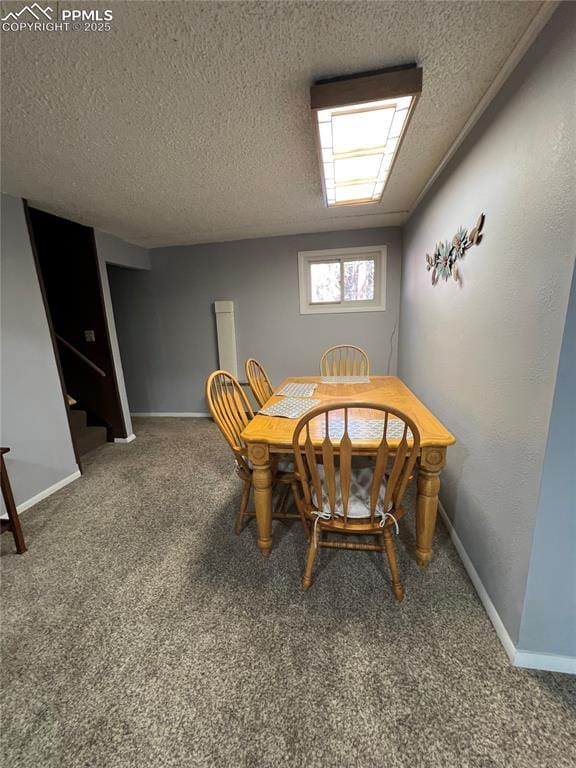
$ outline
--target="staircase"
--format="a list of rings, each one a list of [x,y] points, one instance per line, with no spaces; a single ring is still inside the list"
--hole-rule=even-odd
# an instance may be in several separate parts
[[[107,431],[105,427],[101,426],[88,426],[86,410],[72,409],[70,411],[72,436],[79,455],[83,456],[91,451],[107,442]]]

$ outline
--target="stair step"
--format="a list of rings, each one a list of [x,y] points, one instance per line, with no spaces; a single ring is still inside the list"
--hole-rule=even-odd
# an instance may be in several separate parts
[[[75,437],[75,441],[78,452],[81,457],[107,442],[107,431],[105,427],[99,426],[91,426],[89,427],[84,427],[81,432],[78,432]]]
[[[71,426],[73,430],[79,432],[86,427],[87,423],[87,415],[86,411],[78,409],[71,409],[70,414]]]

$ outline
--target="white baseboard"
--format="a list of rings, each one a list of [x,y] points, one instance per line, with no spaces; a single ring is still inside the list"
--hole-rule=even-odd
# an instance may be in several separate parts
[[[211,414],[207,412],[142,412],[138,413],[131,413],[131,416],[136,417],[170,417],[193,418],[203,418],[210,417]]]
[[[451,539],[474,586],[501,643],[513,666],[521,668],[576,674],[576,658],[552,654],[520,650],[516,648],[507,631],[456,531],[443,506],[439,503],[438,510],[450,534]]]
[[[571,674],[576,676],[576,658],[567,656],[544,653],[538,653],[530,651],[517,650],[514,661],[514,666],[530,669],[543,670]]]
[[[30,508],[36,504],[77,479],[82,475],[79,469],[77,471],[67,477],[66,477],[29,499],[17,505],[17,512],[20,513]]]
[[[135,440],[136,439],[136,435],[132,433],[132,434],[125,438],[114,438],[114,443],[129,443]]]
[[[493,625],[497,635],[511,661],[514,665],[516,649],[504,625],[481,580],[442,504],[439,503],[438,509],[443,520],[450,534],[451,539],[476,590],[481,602],[487,613]]]

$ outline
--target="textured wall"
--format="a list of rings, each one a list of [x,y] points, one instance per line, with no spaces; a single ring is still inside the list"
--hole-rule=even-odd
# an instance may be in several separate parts
[[[405,228],[399,370],[406,382],[446,424],[459,441],[449,452],[440,495],[454,526],[514,642],[518,637],[549,421],[574,258],[576,193],[575,156],[576,125],[574,95],[576,84],[574,61],[576,4],[563,3]],[[459,225],[472,226],[481,210],[486,214],[484,242],[469,252],[462,265],[463,285],[441,283],[432,288],[424,259],[438,241],[452,236]]]
[[[321,353],[329,346],[344,341],[356,343],[368,351],[374,372],[386,372],[390,353],[390,338],[398,319],[401,235],[399,229],[378,229],[274,238],[152,250],[152,271],[147,273],[110,268],[112,296],[131,412],[206,412],[203,391],[206,376],[218,366],[213,302],[220,299],[233,300],[235,305],[238,356],[240,367],[246,357],[254,356],[263,362],[275,383],[287,375],[309,374],[317,371]],[[377,244],[388,245],[387,302],[385,312],[309,315],[299,315],[298,270],[297,251]],[[396,346],[395,342],[389,370],[396,371]]]
[[[127,267],[131,269],[140,269],[149,270],[151,266],[149,252],[145,249],[121,240],[111,235],[95,230],[95,237],[104,304],[110,339],[112,352],[121,404],[127,436],[130,437],[133,433],[124,377],[123,366],[118,341],[114,314],[110,290],[107,265],[112,264]]]
[[[101,254],[106,263],[137,269],[151,269],[151,264],[149,252],[144,248],[124,241],[114,236],[96,229],[95,234],[96,243],[99,255]]]
[[[576,382],[576,269],[573,274],[571,292],[560,358],[540,492],[540,497],[530,563],[523,616],[518,644],[519,649],[557,654],[576,657]]]
[[[1,205],[2,218],[1,261],[1,336],[2,358],[1,383],[1,444],[11,448],[7,464],[16,504],[22,504],[78,470],[74,454],[62,391],[54,356],[47,319],[42,299],[21,200],[3,195]]]

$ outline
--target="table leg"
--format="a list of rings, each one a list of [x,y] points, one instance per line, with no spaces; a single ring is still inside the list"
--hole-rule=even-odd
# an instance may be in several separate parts
[[[253,466],[253,483],[258,537],[257,542],[263,556],[269,556],[272,548],[272,539],[271,535],[272,523],[272,490],[273,486],[272,465],[270,458],[269,449],[266,444],[248,444],[248,456]]]
[[[432,558],[432,542],[436,521],[440,483],[439,475],[445,463],[446,447],[427,447],[422,449],[420,460],[420,466],[417,486],[418,490],[416,506],[416,558],[419,565],[426,568]]]

